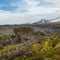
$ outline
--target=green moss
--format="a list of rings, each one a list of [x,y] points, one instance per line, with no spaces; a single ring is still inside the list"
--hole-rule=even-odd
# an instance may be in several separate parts
[[[14,60],[23,60],[23,56],[19,56],[13,59]]]

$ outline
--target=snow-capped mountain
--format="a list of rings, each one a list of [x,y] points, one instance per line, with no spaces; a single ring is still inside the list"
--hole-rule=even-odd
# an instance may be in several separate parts
[[[43,19],[40,20],[40,21],[33,23],[36,24],[44,24],[49,23],[49,20]]]
[[[55,23],[53,22],[57,23],[55,22],[60,22],[60,17],[52,19],[50,19],[46,20],[48,19],[42,19],[39,21],[32,24],[44,24]]]

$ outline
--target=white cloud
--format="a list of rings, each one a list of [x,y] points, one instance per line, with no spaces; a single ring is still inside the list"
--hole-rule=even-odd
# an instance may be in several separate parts
[[[60,0],[24,0],[29,6],[28,13],[31,14],[44,14],[55,13],[56,11],[60,11]],[[40,4],[40,6],[37,5]]]
[[[32,23],[32,22],[39,21],[40,19],[42,19],[42,18],[47,18],[48,19],[48,18],[54,18],[54,17],[57,17],[60,16],[60,0],[23,0],[23,2],[22,3],[24,2],[27,3],[27,5],[23,5],[21,6],[18,3],[16,3],[18,5],[19,8],[15,11],[12,12],[11,11],[3,11],[3,10],[0,10],[0,24],[21,24],[21,23]],[[39,3],[41,3],[41,5],[40,6],[38,6]],[[25,13],[23,13],[23,11],[25,11]],[[49,3],[51,3],[49,4]],[[21,9],[21,10],[20,9]],[[26,11],[25,10],[26,10]],[[22,12],[21,11],[22,11]]]
[[[51,7],[55,7],[60,8],[60,0],[44,0],[45,2],[50,3],[51,3]]]

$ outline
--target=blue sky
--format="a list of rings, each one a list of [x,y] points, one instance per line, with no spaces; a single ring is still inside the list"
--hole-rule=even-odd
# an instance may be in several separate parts
[[[0,24],[17,24],[28,23],[32,23],[36,21],[38,21],[43,18],[45,19],[46,17],[46,19],[58,17],[60,16],[60,0],[0,0]]]

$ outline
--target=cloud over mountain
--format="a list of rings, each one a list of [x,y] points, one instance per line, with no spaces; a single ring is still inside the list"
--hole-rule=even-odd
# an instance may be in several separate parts
[[[16,20],[20,20],[20,21],[22,20],[25,21],[26,20],[26,22],[32,21],[33,22],[33,21],[37,21],[38,18],[36,16],[40,15],[39,18],[42,16],[43,17],[43,15],[47,16],[47,15],[50,16],[51,15],[51,18],[53,18],[55,15],[56,17],[60,15],[60,0],[0,0],[0,16],[1,16],[2,13],[3,17],[6,17],[5,19],[4,19],[0,17],[0,23],[1,21],[5,21],[6,18],[7,21],[10,21],[10,18],[11,18],[12,22],[15,20],[16,21]],[[8,15],[9,18],[8,19],[6,15]],[[32,16],[31,20],[30,17],[27,16]],[[9,16],[12,16],[13,13],[13,18]],[[15,16],[17,19],[14,19]],[[17,16],[14,15],[19,14]],[[24,15],[24,17],[22,15]],[[34,18],[36,18],[35,20]],[[22,22],[19,22],[22,23]],[[19,16],[21,16],[19,17]],[[35,16],[33,17],[33,16]],[[21,17],[23,17],[21,18]],[[27,18],[29,18],[27,19]],[[29,21],[28,20],[29,19]],[[19,16],[18,16],[19,15]],[[27,18],[26,18],[27,17]],[[14,19],[14,20],[13,19]],[[34,19],[34,20],[33,19]],[[33,21],[32,21],[33,20]],[[1,23],[0,24],[1,24]]]

